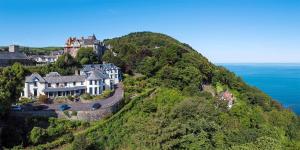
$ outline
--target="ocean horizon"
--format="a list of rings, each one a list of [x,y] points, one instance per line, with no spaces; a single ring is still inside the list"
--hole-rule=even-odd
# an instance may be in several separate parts
[[[258,88],[270,96],[275,100],[281,103],[285,108],[289,108],[299,115],[300,113],[300,63],[217,63],[218,66],[222,66],[235,73],[240,77],[247,83],[250,85]]]

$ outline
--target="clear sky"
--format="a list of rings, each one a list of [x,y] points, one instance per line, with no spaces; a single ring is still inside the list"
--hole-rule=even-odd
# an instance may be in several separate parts
[[[300,0],[0,0],[0,45],[16,44],[35,47],[44,46],[63,46],[66,39],[70,36],[86,36],[94,33],[100,39],[110,38],[127,34],[131,32],[142,31],[149,31],[165,33],[177,39],[190,45],[212,61],[216,63],[241,62],[279,62],[283,63],[292,62],[300,62]]]

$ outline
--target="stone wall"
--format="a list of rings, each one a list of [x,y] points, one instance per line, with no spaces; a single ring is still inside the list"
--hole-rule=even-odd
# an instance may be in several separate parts
[[[104,107],[97,110],[91,111],[93,110],[87,111],[76,111],[77,113],[77,115],[72,116],[72,111],[69,111],[69,115],[66,115],[64,112],[60,111],[56,111],[58,118],[63,118],[73,120],[93,121],[94,121],[111,116],[112,115],[120,109],[122,105],[123,101],[124,100],[120,100],[110,106]]]

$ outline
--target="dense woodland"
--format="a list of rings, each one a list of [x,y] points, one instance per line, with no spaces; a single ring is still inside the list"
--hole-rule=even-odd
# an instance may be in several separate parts
[[[300,149],[300,121],[298,116],[290,110],[284,109],[281,105],[259,90],[249,86],[240,78],[222,67],[216,66],[188,45],[162,34],[147,32],[138,32],[117,38],[105,40],[104,43],[113,47],[106,51],[103,57],[103,61],[113,63],[120,67],[125,74],[124,78],[125,92],[125,105],[119,112],[108,118],[90,124],[65,122],[68,126],[60,126],[61,120],[51,118],[47,126],[43,126],[38,123],[30,126],[28,133],[24,133],[27,140],[26,144],[19,142],[16,149],[26,146],[37,149],[49,149],[53,148],[70,149],[247,149],[251,150],[256,149]],[[0,82],[0,98],[1,106],[8,101],[7,97],[14,98],[11,94],[5,95],[5,89],[19,83],[27,72],[36,72],[45,73],[56,70],[63,74],[70,74],[74,68],[86,63],[97,62],[90,54],[83,54],[75,60],[68,55],[63,55],[57,63],[44,67],[23,68],[19,64],[2,70]],[[216,94],[227,89],[236,97],[233,108],[229,109],[224,101],[220,101]],[[210,86],[213,93],[203,89],[203,85]],[[9,92],[19,92],[19,87]],[[16,82],[9,83],[7,79],[12,79]]]

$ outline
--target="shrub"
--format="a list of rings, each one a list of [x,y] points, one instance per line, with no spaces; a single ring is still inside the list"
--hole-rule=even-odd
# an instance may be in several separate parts
[[[113,90],[105,90],[104,92],[103,90],[102,97],[105,98],[106,98],[112,95],[113,94]]]
[[[22,97],[18,102],[17,104],[22,105],[29,103],[32,103],[33,101],[33,100],[28,98]]]
[[[72,111],[71,114],[71,116],[77,116],[77,111]]]
[[[82,135],[84,134],[79,134],[79,135],[75,137],[73,142],[72,144],[72,148],[70,149],[77,150],[87,150],[92,149],[90,150],[95,149],[101,149],[93,144],[95,143],[93,143],[86,138],[88,136]]]
[[[68,100],[73,101],[74,99],[74,97],[70,95],[68,95],[67,98]]]
[[[85,100],[91,100],[93,98],[90,94],[86,93],[82,95],[81,98]]]
[[[38,98],[38,102],[43,103],[48,103],[48,97],[45,95],[40,95]]]
[[[69,111],[66,110],[62,112],[66,115],[66,116],[70,118],[71,116],[70,117]]]
[[[48,135],[46,130],[42,128],[38,127],[35,127],[31,130],[29,138],[30,139],[30,143],[31,141],[34,145],[39,144],[43,142],[47,139]]]

